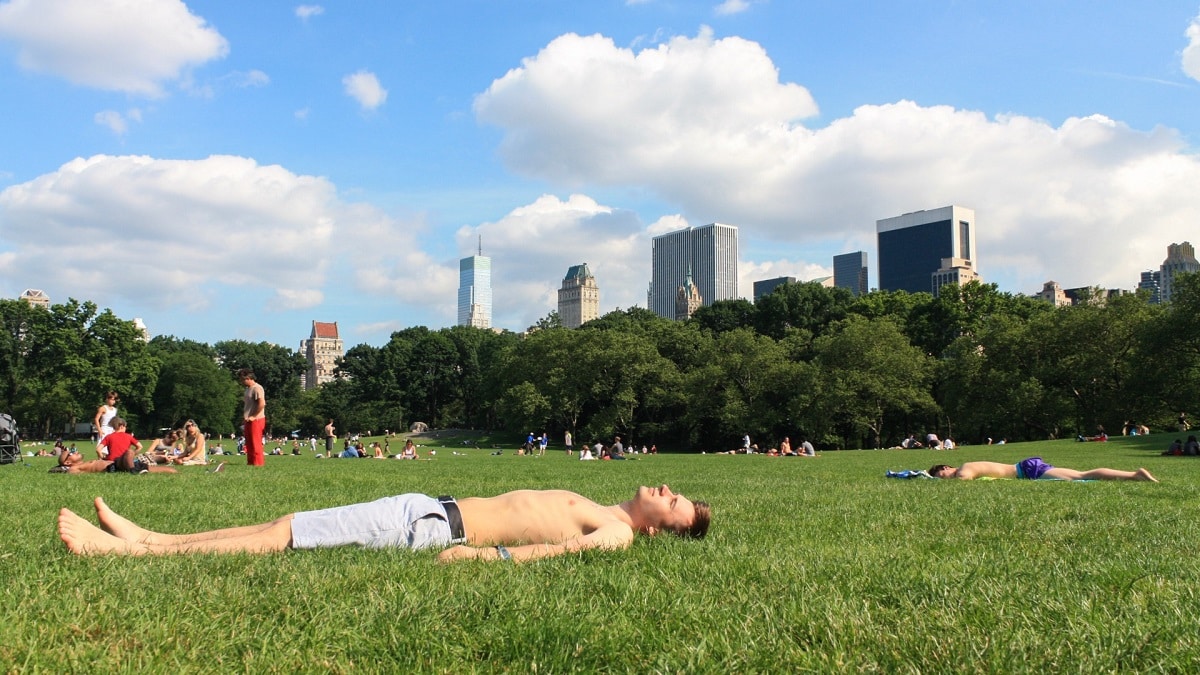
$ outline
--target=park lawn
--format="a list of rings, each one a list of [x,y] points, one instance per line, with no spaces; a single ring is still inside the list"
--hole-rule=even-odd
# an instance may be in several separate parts
[[[1200,660],[1200,563],[1196,554],[1200,459],[1159,457],[1166,434],[1099,444],[1058,441],[938,451],[830,451],[814,459],[664,454],[623,462],[578,462],[553,449],[541,460],[446,444],[432,461],[318,460],[310,456],[268,457],[265,469],[247,468],[236,456],[223,474],[186,466],[180,475],[54,475],[46,458],[0,467],[0,564],[0,661],[11,671],[286,672],[699,672],[766,671],[1008,672],[1193,671]],[[113,508],[152,530],[191,531],[265,521],[289,512],[371,499],[401,492],[487,496],[515,488],[568,488],[608,504],[627,499],[636,485],[662,483],[713,504],[713,527],[707,540],[639,539],[628,551],[588,552],[516,566],[504,563],[436,564],[434,552],[327,550],[265,555],[83,558],[69,555],[56,537],[55,515],[65,505],[95,522],[90,500],[102,494]],[[1036,454],[1065,467],[1149,468],[1163,483],[892,480],[884,471],[982,459],[1014,461]]]

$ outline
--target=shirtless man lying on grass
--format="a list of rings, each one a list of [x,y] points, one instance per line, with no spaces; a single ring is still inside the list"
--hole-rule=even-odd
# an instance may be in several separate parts
[[[682,537],[704,538],[711,518],[708,504],[673,493],[667,485],[638,488],[633,499],[611,506],[603,506],[574,493],[560,490],[519,490],[488,498],[435,498],[419,494],[400,495],[365,503],[286,515],[269,523],[182,535],[163,534],[146,530],[111,510],[99,496],[94,505],[102,530],[68,509],[61,509],[58,520],[59,535],[73,554],[162,555],[180,553],[255,553],[354,545],[369,548],[409,548],[444,547],[438,558],[443,562],[468,559],[525,561],[588,549],[622,549],[630,546],[636,531],[651,536],[665,530]]]
[[[1008,464],[985,461],[968,462],[957,468],[943,464],[934,465],[927,473],[936,478],[956,478],[966,480],[978,478],[1013,478],[1034,480],[1038,479],[1079,480],[1125,480],[1159,482],[1144,468],[1140,468],[1136,471],[1123,471],[1106,468],[1099,468],[1086,471],[1051,466],[1042,461],[1042,457],[1031,457],[1014,464]]]

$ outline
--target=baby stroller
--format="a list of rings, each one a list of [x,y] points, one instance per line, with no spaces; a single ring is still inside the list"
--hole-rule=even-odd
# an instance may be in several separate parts
[[[20,450],[18,440],[18,428],[14,418],[10,415],[0,413],[0,464],[4,464],[15,463],[20,456]]]

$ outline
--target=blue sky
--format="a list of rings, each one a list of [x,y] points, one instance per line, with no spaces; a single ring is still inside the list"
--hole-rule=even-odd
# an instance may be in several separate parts
[[[645,303],[652,237],[679,226],[721,222],[740,226],[742,294],[758,279],[787,275],[808,279],[830,274],[832,255],[862,249],[874,260],[875,219],[958,203],[977,210],[979,271],[1006,291],[1036,293],[1044,282],[1132,288],[1143,269],[1158,268],[1169,243],[1200,238],[1200,2],[864,2],[635,0],[311,3],[153,0],[6,0],[0,8],[0,296],[41,288],[56,302],[73,296],[145,321],[151,332],[212,342],[233,337],[296,346],[315,320],[338,322],[347,344],[383,344],[394,329],[454,324],[458,258],[473,252],[479,238],[493,261],[494,325],[519,331],[554,309],[557,288],[569,265],[587,262],[599,280],[603,311]]]

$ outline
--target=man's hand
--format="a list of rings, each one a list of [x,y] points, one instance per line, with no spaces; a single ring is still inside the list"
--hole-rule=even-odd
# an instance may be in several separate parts
[[[438,555],[439,562],[446,563],[462,560],[468,560],[479,559],[481,552],[490,549],[485,549],[475,548],[463,545],[457,545],[444,550]]]

